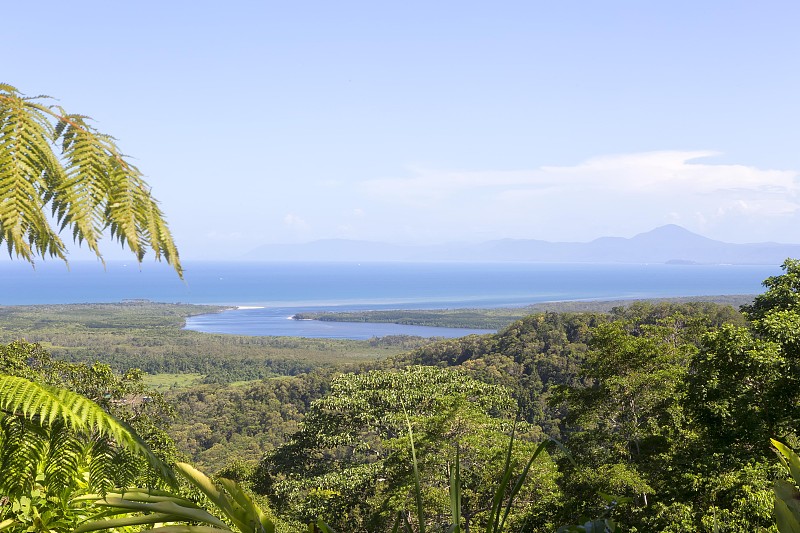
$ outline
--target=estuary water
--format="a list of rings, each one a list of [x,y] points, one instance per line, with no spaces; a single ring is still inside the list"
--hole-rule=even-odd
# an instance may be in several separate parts
[[[768,276],[780,274],[779,266],[624,264],[464,263],[317,263],[185,262],[185,281],[181,281],[166,265],[150,262],[143,264],[111,262],[105,267],[95,262],[74,262],[69,269],[55,261],[39,262],[35,270],[20,261],[1,261],[0,305],[15,305],[96,302],[117,302],[129,299],[146,299],[154,301],[217,304],[244,308],[190,319],[186,328],[202,331],[255,335],[280,335],[355,338],[401,334],[429,336],[458,336],[482,330],[458,330],[384,324],[354,324],[288,320],[297,312],[318,310],[415,309],[522,306],[545,301],[598,300],[704,295],[754,294],[762,291],[761,282]]]

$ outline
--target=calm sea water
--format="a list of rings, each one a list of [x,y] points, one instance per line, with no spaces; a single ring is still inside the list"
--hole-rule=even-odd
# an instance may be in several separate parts
[[[287,320],[295,312],[315,310],[397,309],[518,306],[547,301],[761,293],[761,280],[780,273],[779,266],[738,266],[488,263],[300,263],[279,263],[187,262],[184,283],[164,264],[110,262],[105,270],[99,263],[72,263],[69,270],[56,261],[40,262],[35,270],[20,261],[0,261],[1,288],[0,305],[99,302],[114,302],[129,299],[148,299],[153,301],[219,304],[254,308],[192,318],[187,325],[190,329],[237,334],[359,338],[397,334],[459,336],[476,330],[451,331],[447,328],[423,328],[385,324],[351,324]]]

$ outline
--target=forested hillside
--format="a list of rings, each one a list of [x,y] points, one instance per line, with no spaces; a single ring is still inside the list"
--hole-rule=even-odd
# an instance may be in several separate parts
[[[800,262],[787,261],[784,274],[765,281],[767,291],[740,311],[730,306],[704,302],[639,302],[601,312],[544,312],[528,315],[495,334],[429,342],[407,338],[351,342],[280,338],[251,339],[180,331],[180,315],[189,309],[165,307],[161,316],[146,316],[159,306],[133,302],[127,312],[140,317],[130,322],[112,313],[105,323],[76,318],[30,320],[31,308],[5,308],[4,337],[14,337],[14,329],[45,342],[60,358],[81,359],[71,347],[81,342],[108,357],[113,366],[89,366],[52,360],[40,347],[26,344],[8,345],[7,371],[88,394],[122,418],[130,415],[115,398],[149,398],[142,406],[159,418],[142,429],[166,458],[185,456],[208,471],[238,480],[283,520],[284,531],[299,531],[318,518],[337,531],[388,531],[401,519],[413,530],[445,530],[458,519],[464,530],[491,528],[496,500],[509,503],[504,519],[508,531],[549,531],[593,517],[626,531],[774,531],[773,482],[787,475],[770,446],[770,437],[798,447],[797,422],[800,418]],[[112,372],[128,369],[138,359],[146,367],[175,372],[162,378],[164,397],[148,389],[134,370],[119,378]],[[191,357],[193,343],[207,351],[200,361]],[[206,383],[180,379],[184,368]],[[515,497],[497,496],[498,487],[513,488]],[[159,366],[174,352],[180,366]]]

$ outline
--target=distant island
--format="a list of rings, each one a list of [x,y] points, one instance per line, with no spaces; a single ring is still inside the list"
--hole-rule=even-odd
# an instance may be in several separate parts
[[[697,234],[671,223],[630,238],[604,237],[588,242],[553,242],[529,239],[505,239],[474,243],[448,243],[437,245],[402,245],[378,242],[336,239],[321,240],[300,244],[273,244],[260,246],[243,257],[249,260],[318,261],[336,262],[417,261],[523,262],[570,263],[654,263],[682,265],[727,264],[745,265],[780,264],[788,257],[800,257],[800,244],[784,244],[771,242],[740,244],[721,242]]]

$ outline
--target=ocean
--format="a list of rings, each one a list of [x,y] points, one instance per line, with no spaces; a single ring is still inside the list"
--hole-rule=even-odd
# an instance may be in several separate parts
[[[197,330],[240,334],[364,338],[394,334],[458,336],[480,330],[446,331],[451,328],[422,328],[384,324],[348,324],[286,319],[297,312],[317,310],[418,309],[521,306],[545,301],[627,299],[701,295],[754,294],[762,291],[761,282],[768,276],[780,274],[779,266],[623,264],[469,263],[322,263],[185,262],[185,281],[181,281],[165,264],[147,262],[140,266],[135,263],[109,262],[105,269],[97,262],[72,262],[69,269],[57,261],[38,262],[36,268],[18,261],[2,261],[0,267],[3,280],[0,305],[112,302],[142,298],[153,301],[216,304],[249,308],[190,319],[187,327]]]

